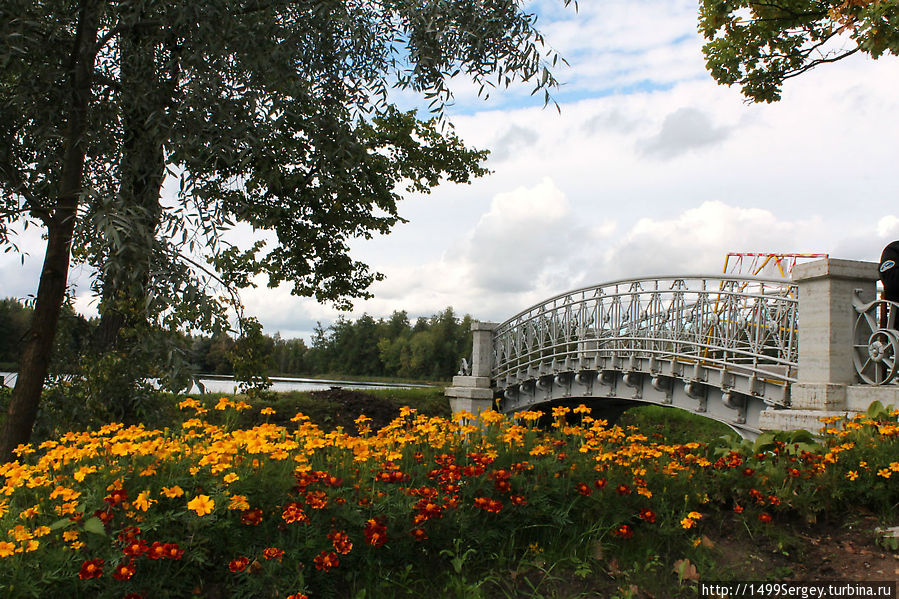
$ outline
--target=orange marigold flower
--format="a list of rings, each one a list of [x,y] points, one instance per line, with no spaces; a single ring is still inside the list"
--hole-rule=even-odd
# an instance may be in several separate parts
[[[84,561],[79,572],[78,577],[83,580],[102,577],[104,560],[102,559],[95,559],[93,560],[88,560]]]
[[[246,525],[256,526],[260,524],[262,520],[262,511],[259,507],[245,510],[241,514],[241,522]]]
[[[242,556],[234,559],[229,562],[229,570],[233,573],[241,572],[246,568],[249,563],[249,558]]]
[[[633,537],[633,530],[631,526],[627,524],[621,524],[611,533],[615,536],[623,539],[627,539]]]
[[[328,552],[322,551],[319,555],[315,556],[313,560],[316,569],[326,572],[339,565],[339,558],[337,554],[333,552]]]
[[[735,504],[733,510],[736,513],[742,513],[744,510],[743,506],[742,506],[739,504]]]
[[[303,510],[300,504],[296,502],[291,502],[285,506],[282,511],[282,518],[287,523],[292,523],[296,522],[304,524],[309,524],[309,519]]]
[[[279,548],[273,547],[268,547],[263,552],[263,557],[270,560],[273,559],[277,559],[279,560],[284,556],[285,552],[284,550]]]
[[[764,513],[761,513],[757,516],[758,520],[764,523],[769,523],[772,521],[772,517],[770,514],[766,513],[762,512]]]
[[[353,547],[353,545],[346,533],[342,531],[331,531],[328,535],[329,541],[330,539],[336,552],[343,555],[349,554]]]
[[[133,561],[126,564],[124,563],[118,565],[115,569],[112,575],[115,579],[120,581],[129,580],[136,573],[136,567]]]

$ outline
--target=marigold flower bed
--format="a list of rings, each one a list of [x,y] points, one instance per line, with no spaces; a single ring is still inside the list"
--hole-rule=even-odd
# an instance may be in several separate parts
[[[708,443],[666,444],[590,417],[588,407],[555,407],[551,429],[538,430],[539,412],[520,412],[509,419],[496,412],[457,415],[467,424],[422,415],[406,407],[394,422],[374,433],[362,415],[353,434],[340,429],[327,433],[298,413],[291,427],[264,424],[244,431],[205,422],[206,407],[189,398],[178,405],[191,415],[176,429],[155,430],[111,424],[93,432],[71,433],[36,447],[19,447],[17,461],[0,466],[0,577],[10,597],[64,596],[149,598],[201,595],[252,597],[354,596],[362,588],[373,594],[394,584],[437,590],[471,575],[480,576],[491,569],[491,559],[517,560],[530,552],[569,552],[584,544],[597,543],[623,564],[655,555],[669,561],[702,552],[701,531],[725,510],[755,527],[775,526],[777,519],[864,506],[886,513],[899,501],[899,429],[896,410],[847,422],[827,421],[822,443],[790,434],[768,435],[753,444],[724,440]],[[222,399],[213,407],[227,414],[248,408],[244,402]],[[421,572],[409,574],[416,564],[427,564]]]

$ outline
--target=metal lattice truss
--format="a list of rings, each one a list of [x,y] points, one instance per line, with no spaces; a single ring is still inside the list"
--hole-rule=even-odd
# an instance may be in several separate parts
[[[614,282],[575,290],[549,299],[522,312],[498,326],[494,332],[492,377],[499,388],[506,388],[553,373],[633,369],[636,362],[644,372],[655,372],[667,365],[667,372],[677,372],[694,365],[696,371],[719,370],[723,374],[762,380],[787,386],[795,380],[797,369],[797,287],[788,281],[746,277],[699,276],[693,277],[647,278]]]

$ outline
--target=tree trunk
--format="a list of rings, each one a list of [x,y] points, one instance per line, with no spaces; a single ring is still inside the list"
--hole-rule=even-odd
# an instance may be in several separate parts
[[[171,106],[178,75],[177,60],[168,49],[160,50],[162,42],[158,28],[133,28],[119,35],[123,144],[119,172],[118,209],[128,213],[129,229],[121,232],[121,247],[110,247],[106,274],[103,279],[97,349],[102,352],[128,348],[135,342],[121,339],[123,329],[146,323],[153,309],[145,304],[150,283],[156,231],[161,217],[160,193],[165,175],[164,141],[169,138],[172,117],[167,111]],[[145,16],[139,12],[132,17],[138,22]]]
[[[81,0],[77,28],[71,58],[68,84],[71,90],[71,101],[63,146],[62,168],[59,185],[59,194],[52,214],[46,222],[48,233],[47,248],[30,329],[26,337],[17,380],[0,440],[0,463],[11,460],[15,447],[29,441],[38,410],[41,394],[47,373],[60,314],[65,297],[72,239],[77,217],[78,203],[83,189],[87,120],[87,115],[91,97],[91,78],[94,67],[99,19],[104,4],[102,0]]]

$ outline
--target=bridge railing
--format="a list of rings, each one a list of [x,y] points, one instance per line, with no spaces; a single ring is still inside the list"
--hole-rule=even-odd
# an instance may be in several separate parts
[[[571,291],[546,300],[514,316],[494,329],[492,377],[502,386],[550,372],[575,369],[594,370],[619,360],[648,359],[676,361],[735,371],[788,383],[796,380],[798,355],[797,338],[798,287],[790,281],[719,276],[650,277],[612,282]]]

